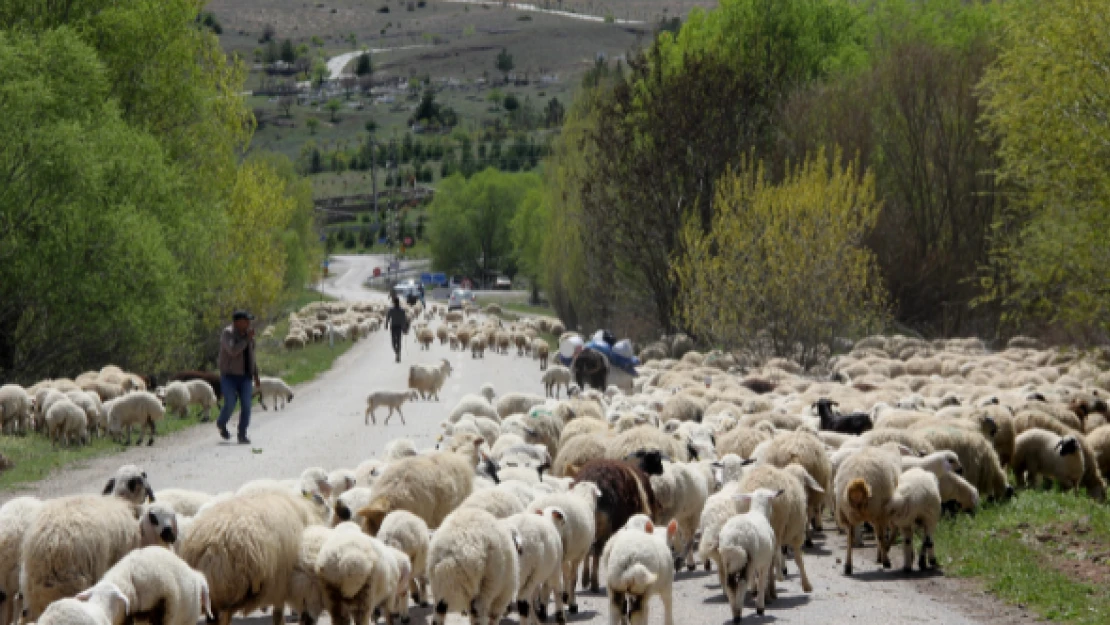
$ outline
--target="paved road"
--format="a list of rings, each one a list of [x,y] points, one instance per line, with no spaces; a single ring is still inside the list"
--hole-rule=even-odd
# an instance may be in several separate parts
[[[490,354],[479,361],[437,345],[429,352],[418,352],[410,337],[406,341],[402,364],[394,364],[387,335],[379,332],[346,352],[329,372],[297,389],[295,400],[283,412],[256,412],[250,432],[256,450],[220,441],[214,426],[205,425],[158,440],[153,448],[137,448],[61,472],[31,487],[32,494],[47,497],[84,492],[99,492],[107,476],[123,463],[137,463],[147,471],[156,489],[173,486],[217,492],[234,489],[252,479],[263,477],[295,477],[307,466],[350,467],[380,451],[390,438],[403,435],[413,439],[418,447],[431,446],[440,431],[439,423],[460,396],[477,390],[484,382],[492,382],[499,393],[515,390],[539,392],[539,367],[528,358]],[[815,588],[813,594],[802,594],[791,563],[791,575],[780,587],[780,597],[763,618],[747,611],[745,622],[814,623],[881,623],[885,625],[940,623],[949,625],[1033,622],[1016,609],[1007,608],[967,584],[933,576],[905,578],[899,574],[876,570],[871,549],[857,554],[857,575],[849,579],[840,574],[841,539],[830,531],[831,553],[820,540],[817,549],[807,552],[807,567]],[[369,391],[381,388],[404,388],[409,364],[436,360],[450,358],[455,370],[444,390],[441,402],[420,402],[406,405],[407,426],[394,419],[389,426],[363,426],[364,398]],[[714,573],[681,573],[675,588],[676,624],[725,623],[731,619]],[[383,259],[371,257],[338,257],[333,265],[336,274],[323,287],[327,293],[355,301],[383,297],[359,286]],[[608,611],[603,596],[580,595],[583,610],[570,622],[596,624],[608,622]],[[430,622],[427,610],[416,610],[413,623]],[[662,623],[661,606],[654,604],[650,623]],[[239,622],[266,624],[270,618],[253,617]],[[449,623],[465,622],[455,614]],[[900,564],[900,552],[892,554],[896,564]]]

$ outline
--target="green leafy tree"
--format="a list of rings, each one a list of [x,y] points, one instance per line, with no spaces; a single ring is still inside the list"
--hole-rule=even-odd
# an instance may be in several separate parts
[[[309,129],[310,135],[315,135],[319,127],[319,121],[316,117],[311,117],[306,120],[306,125]]]
[[[338,117],[338,112],[344,107],[341,101],[337,99],[331,99],[326,103],[325,107],[329,112],[331,122],[336,122]]]
[[[1000,145],[1000,178],[1016,189],[1014,208],[998,226],[994,262],[984,278],[988,299],[1006,306],[1006,321],[1019,328],[1041,320],[1072,329],[1110,329],[1110,292],[1105,269],[1110,260],[1110,251],[1101,239],[1110,224],[1110,126],[1106,113],[1110,108],[1110,74],[1106,72],[1105,59],[1110,58],[1110,16],[1101,2],[1087,0],[1035,2],[1020,0],[1004,5],[1005,26],[998,61],[988,72],[982,84],[986,97],[986,121]]]
[[[881,328],[885,319],[885,296],[874,255],[862,243],[877,219],[880,207],[874,196],[874,176],[858,174],[854,165],[840,166],[838,154],[830,158],[821,150],[802,165],[787,172],[781,185],[771,184],[762,166],[742,164],[739,173],[726,175],[718,185],[712,227],[707,233],[696,216],[691,216],[682,231],[685,254],[675,261],[674,274],[683,295],[680,313],[691,330],[706,342],[731,348],[742,347],[762,355],[793,358],[807,369],[829,357],[838,337],[859,337]]]
[[[503,106],[507,112],[511,112],[515,111],[520,107],[520,103],[514,94],[510,94],[506,95],[503,102]]]
[[[435,197],[429,207],[429,241],[434,265],[438,270],[476,275],[487,275],[493,271],[505,269],[514,262],[511,235],[512,220],[528,191],[541,185],[539,178],[531,174],[508,174],[489,168],[467,179],[457,174],[439,183]]]
[[[292,64],[296,59],[296,52],[295,47],[291,39],[286,39],[281,43],[280,54],[280,59],[284,62]]]
[[[508,52],[506,48],[503,48],[497,56],[495,65],[496,69],[502,73],[506,82],[508,79],[508,74],[514,69],[514,63],[513,56]]]
[[[543,256],[545,237],[551,220],[546,192],[540,185],[529,190],[523,199],[511,223],[511,233],[515,260],[519,271],[527,277],[532,287],[531,300],[536,303],[539,299],[539,285],[543,269],[544,260]]]
[[[492,104],[495,108],[500,109],[501,103],[504,99],[504,95],[499,88],[492,88],[487,95],[486,100]]]
[[[361,76],[359,77],[368,75],[372,73],[372,66],[370,54],[368,52],[360,55],[356,58],[355,76]]]

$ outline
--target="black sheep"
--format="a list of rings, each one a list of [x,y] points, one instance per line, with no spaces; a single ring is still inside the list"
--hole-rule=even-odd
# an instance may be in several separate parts
[[[874,428],[869,414],[862,412],[851,413],[846,415],[839,414],[833,409],[838,403],[826,398],[821,398],[815,403],[820,419],[820,426],[822,430],[840,433],[859,435]]]
[[[589,385],[598,390],[603,391],[607,388],[609,371],[610,366],[607,358],[601,352],[587,348],[579,353],[572,363],[572,367],[578,387],[583,390]]]

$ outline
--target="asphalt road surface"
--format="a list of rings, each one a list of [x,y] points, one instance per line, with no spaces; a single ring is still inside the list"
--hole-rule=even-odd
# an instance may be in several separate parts
[[[405,339],[401,364],[394,362],[387,333],[379,332],[351,348],[321,377],[296,389],[295,398],[284,411],[264,412],[255,407],[249,434],[254,445],[242,446],[223,442],[209,423],[156,441],[155,447],[140,447],[61,471],[19,493],[0,494],[0,502],[21,493],[47,497],[100,491],[107,477],[125,462],[139,465],[149,474],[154,488],[178,487],[215,492],[232,490],[255,478],[292,478],[308,466],[352,467],[376,454],[394,437],[407,436],[420,448],[433,446],[441,429],[439,424],[462,394],[477,392],[482,383],[491,382],[499,394],[510,391],[542,392],[538,365],[531,358],[489,353],[484,360],[472,360],[468,353],[454,352],[437,344],[429,351],[419,351],[411,336]],[[965,580],[951,580],[939,575],[880,570],[870,548],[856,551],[856,573],[851,579],[842,575],[843,540],[826,521],[826,534],[804,555],[814,590],[809,594],[802,593],[792,561],[786,581],[779,583],[779,598],[760,618],[750,601],[743,620],[750,623],[867,624],[894,625],[928,623],[950,625],[1036,622],[1022,610],[1004,605]],[[405,404],[405,426],[395,415],[389,425],[364,426],[365,396],[374,389],[405,389],[409,364],[434,362],[447,357],[455,369],[441,393],[441,400]],[[731,614],[714,572],[680,572],[674,589],[675,625],[731,622]],[[359,301],[385,297],[362,287],[364,280],[385,261],[380,257],[337,257],[332,265],[333,275],[322,287],[329,295]],[[569,619],[571,623],[601,624],[609,621],[606,597],[579,593],[581,611]],[[652,600],[650,623],[662,623],[662,605]],[[431,622],[427,609],[414,609],[413,623]],[[237,619],[241,623],[270,623],[268,615]],[[895,567],[901,564],[900,547],[891,551]],[[456,613],[447,622],[457,624],[468,622]],[[939,545],[940,557],[951,545]]]

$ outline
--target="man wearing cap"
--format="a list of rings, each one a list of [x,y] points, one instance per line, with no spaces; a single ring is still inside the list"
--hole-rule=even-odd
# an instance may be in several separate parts
[[[217,424],[221,436],[225,441],[231,438],[226,426],[238,400],[240,407],[240,413],[238,425],[238,443],[243,444],[251,444],[246,434],[250,419],[253,391],[252,382],[256,385],[260,385],[259,376],[255,355],[254,335],[256,331],[250,326],[254,316],[245,311],[236,311],[233,315],[233,323],[222,330],[220,341],[220,351],[218,361],[221,378],[221,386],[224,402]]]

